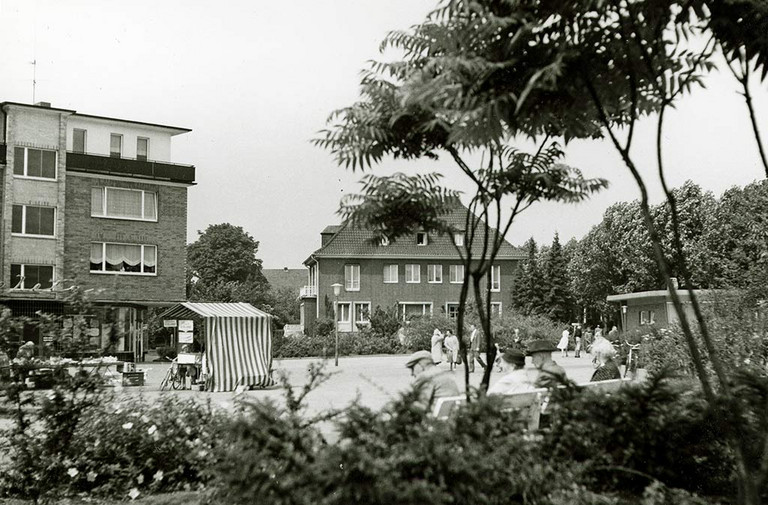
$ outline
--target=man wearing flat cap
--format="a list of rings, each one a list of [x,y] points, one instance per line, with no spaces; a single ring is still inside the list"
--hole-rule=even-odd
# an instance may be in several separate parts
[[[430,351],[417,351],[411,355],[406,363],[406,367],[411,370],[412,375],[416,377],[414,384],[414,388],[419,391],[419,401],[425,405],[429,405],[431,400],[442,397],[458,396],[460,394],[452,373],[446,370],[442,370],[434,365]]]
[[[558,349],[548,340],[532,340],[528,345],[527,351],[528,355],[532,356],[533,365],[540,371],[534,383],[535,387],[552,387],[560,384],[566,379],[566,371],[553,360],[551,354]]]
[[[505,395],[524,392],[535,389],[533,383],[527,372],[524,368],[525,364],[525,354],[518,349],[509,348],[505,350],[501,357],[501,364],[502,368],[506,373],[495,383],[488,389],[487,394],[492,395],[496,394]]]

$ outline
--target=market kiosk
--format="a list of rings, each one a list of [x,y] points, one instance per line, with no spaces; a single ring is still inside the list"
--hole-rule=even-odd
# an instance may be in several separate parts
[[[175,305],[162,314],[161,318],[166,321],[173,320],[178,321],[177,344],[180,349],[199,341],[201,354],[201,374],[206,377],[207,390],[216,392],[225,391],[233,391],[238,387],[267,387],[274,384],[271,374],[272,356],[272,316],[246,303],[201,303],[188,302]],[[180,353],[183,360],[190,361],[188,354],[195,354],[194,351]],[[188,343],[190,336],[181,334],[191,330],[193,343]]]

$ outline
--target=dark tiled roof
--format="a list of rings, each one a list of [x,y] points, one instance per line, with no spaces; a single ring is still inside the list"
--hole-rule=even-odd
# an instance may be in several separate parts
[[[303,268],[301,269],[262,269],[262,272],[270,284],[272,289],[289,288],[293,290],[297,290],[307,284],[307,270]]]
[[[385,246],[372,242],[375,233],[370,230],[344,223],[340,225],[326,227],[323,233],[329,233],[333,228],[337,228],[335,235],[331,237],[325,245],[312,254],[317,257],[353,257],[432,258],[436,257],[457,258],[458,254],[455,249],[449,236],[429,233],[427,244],[423,246],[417,245],[415,235],[401,237]],[[460,206],[444,217],[446,222],[456,229],[463,229],[466,223],[466,213],[470,212],[464,206]],[[501,259],[522,259],[526,257],[526,253],[504,240],[497,257]],[[478,234],[473,245],[473,255],[479,255],[482,248],[482,235]],[[495,235],[495,230],[490,233]]]
[[[333,234],[337,232],[341,229],[342,225],[329,225],[320,233],[323,234]]]

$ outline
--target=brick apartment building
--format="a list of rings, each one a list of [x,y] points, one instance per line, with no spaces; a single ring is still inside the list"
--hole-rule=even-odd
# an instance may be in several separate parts
[[[0,272],[2,276],[0,303],[9,307],[15,315],[34,316],[38,310],[65,315],[68,309],[63,303],[69,286],[77,285],[88,290],[97,307],[88,319],[90,342],[95,349],[106,346],[110,339],[116,341],[116,351],[141,354],[146,340],[146,308],[185,301],[187,190],[194,182],[194,166],[171,163],[171,137],[191,131],[184,128],[79,113],[73,110],[55,108],[44,102],[33,105],[3,101],[0,105],[0,167],[3,179],[0,188]],[[43,337],[30,333],[27,337],[42,343]]]
[[[301,324],[308,329],[317,318],[333,317],[334,295],[332,285],[339,282],[342,286],[338,301],[339,331],[356,331],[360,323],[366,323],[371,312],[378,306],[384,309],[397,306],[400,316],[404,318],[439,314],[456,317],[464,268],[449,236],[426,233],[420,233],[377,244],[372,241],[374,234],[369,230],[344,224],[326,227],[321,233],[321,246],[303,263],[308,269],[308,284],[300,290],[301,306]],[[499,314],[511,307],[511,300],[518,263],[525,258],[525,254],[504,241],[492,269],[490,281],[492,285],[491,301],[493,311]],[[458,203],[445,219],[456,232],[457,243],[463,240],[467,208]],[[476,237],[474,255],[478,254],[482,240]]]

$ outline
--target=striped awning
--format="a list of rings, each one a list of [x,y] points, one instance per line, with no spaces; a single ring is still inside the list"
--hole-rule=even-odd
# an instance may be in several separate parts
[[[205,330],[206,340],[205,353],[213,391],[232,391],[238,386],[249,386],[266,387],[274,384],[271,375],[272,349],[271,336],[271,315],[259,310],[247,303],[198,303],[186,302],[172,307],[162,314],[162,319],[202,319]]]

